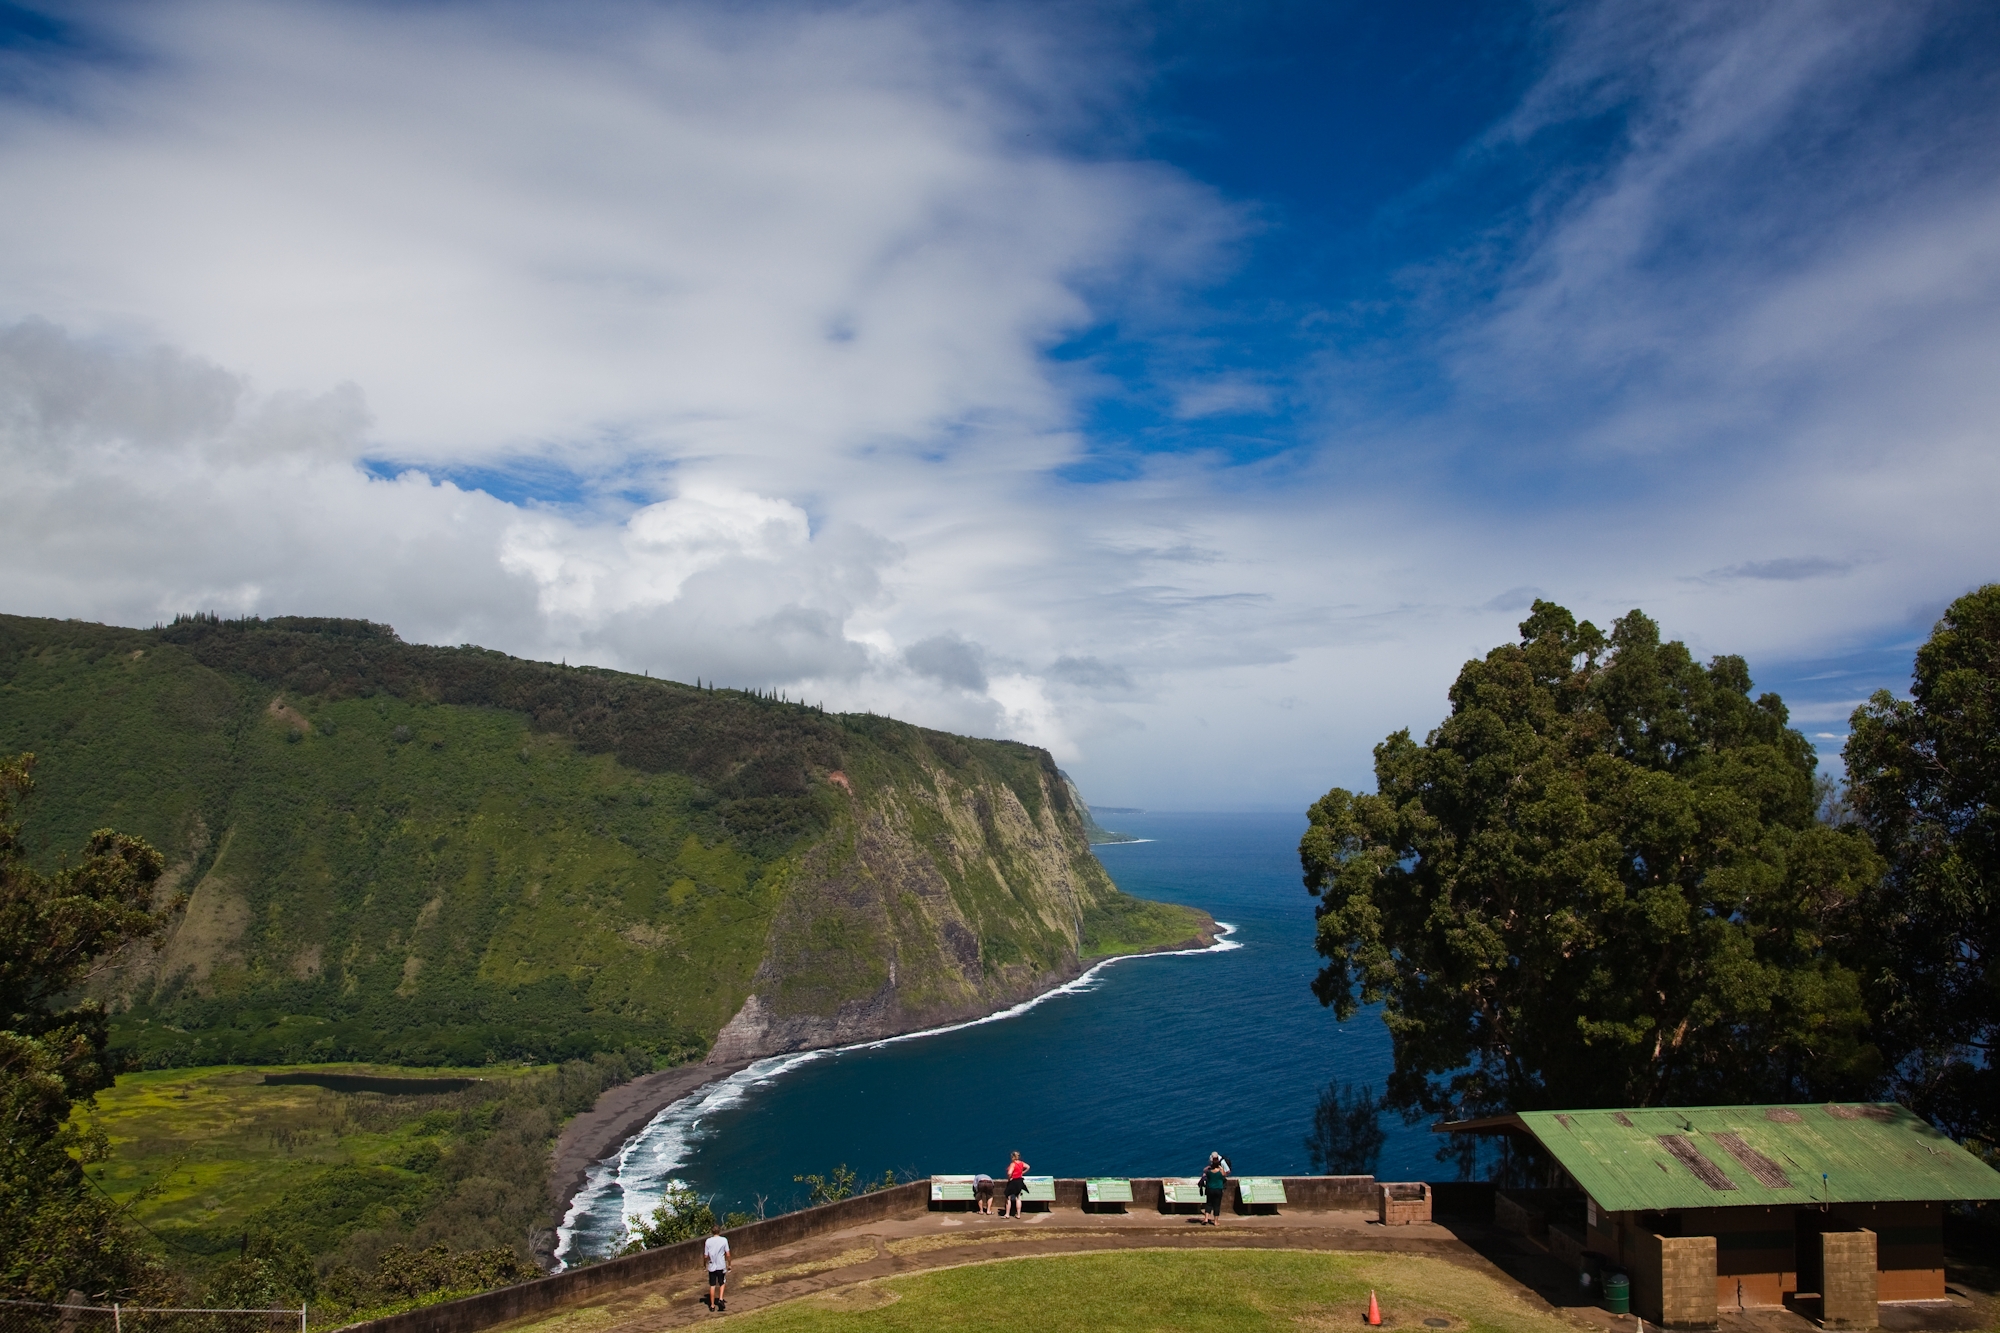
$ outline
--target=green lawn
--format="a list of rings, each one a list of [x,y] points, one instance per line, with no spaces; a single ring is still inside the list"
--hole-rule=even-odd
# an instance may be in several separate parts
[[[1004,1260],[867,1283],[728,1318],[754,1333],[831,1330],[843,1333],[923,1333],[936,1328],[1012,1325],[1047,1333],[1115,1333],[1172,1329],[1180,1333],[1266,1329],[1295,1333],[1362,1328],[1370,1289],[1378,1293],[1388,1327],[1426,1330],[1425,1319],[1445,1319],[1450,1329],[1498,1333],[1543,1333],[1568,1326],[1557,1317],[1526,1304],[1512,1285],[1450,1262],[1425,1256],[1244,1250],[1193,1252],[1146,1250]]]

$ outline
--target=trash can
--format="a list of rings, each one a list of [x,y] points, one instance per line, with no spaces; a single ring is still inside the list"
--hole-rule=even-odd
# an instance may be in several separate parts
[[[1616,1314],[1626,1314],[1630,1312],[1630,1287],[1628,1275],[1613,1272],[1606,1275],[1603,1280],[1604,1307],[1610,1312]]]

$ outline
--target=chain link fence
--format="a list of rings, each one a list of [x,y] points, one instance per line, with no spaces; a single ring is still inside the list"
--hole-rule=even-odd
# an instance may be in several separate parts
[[[110,1305],[54,1304],[0,1300],[0,1333],[307,1333],[306,1307],[263,1309],[189,1309]]]

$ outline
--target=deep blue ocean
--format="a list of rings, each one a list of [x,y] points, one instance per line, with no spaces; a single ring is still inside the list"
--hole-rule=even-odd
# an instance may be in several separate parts
[[[651,1211],[668,1179],[684,1180],[723,1211],[782,1211],[805,1203],[805,1188],[792,1178],[845,1164],[866,1177],[1002,1172],[1011,1150],[1020,1150],[1036,1174],[1139,1176],[1195,1174],[1212,1150],[1224,1151],[1239,1174],[1304,1174],[1310,1169],[1303,1142],[1319,1091],[1332,1079],[1380,1085],[1391,1064],[1389,1037],[1373,1009],[1342,1026],[1314,999],[1313,900],[1301,886],[1296,850],[1305,819],[1292,814],[1154,814],[1104,816],[1107,825],[1150,841],[1102,846],[1096,852],[1120,889],[1142,897],[1197,905],[1234,928],[1227,951],[1123,959],[1017,1015],[941,1033],[837,1052],[769,1060],[663,1113],[614,1161],[597,1168],[564,1229],[564,1255],[608,1249],[623,1235],[623,1218]],[[1436,1177],[1435,1136],[1386,1115],[1389,1138],[1377,1175],[1393,1180]]]

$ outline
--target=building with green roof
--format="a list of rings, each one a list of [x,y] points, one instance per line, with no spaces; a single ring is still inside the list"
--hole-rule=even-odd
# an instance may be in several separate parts
[[[1647,1318],[1676,1327],[1712,1326],[1719,1310],[1789,1304],[1836,1324],[1874,1326],[1877,1301],[1945,1300],[1942,1226],[1946,1205],[2000,1198],[2000,1174],[1904,1107],[1892,1105],[1834,1104],[1528,1112],[1439,1125],[1439,1132],[1512,1135],[1534,1141],[1551,1165],[1554,1189],[1500,1192],[1495,1215],[1585,1269],[1620,1268],[1631,1276],[1635,1308]]]

